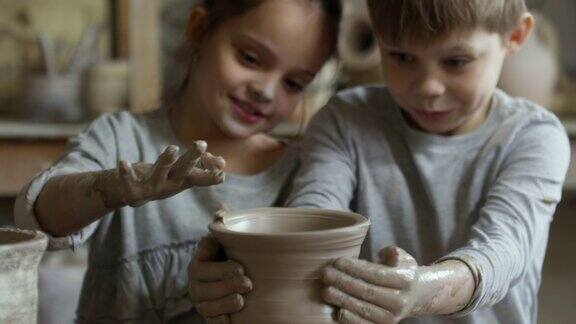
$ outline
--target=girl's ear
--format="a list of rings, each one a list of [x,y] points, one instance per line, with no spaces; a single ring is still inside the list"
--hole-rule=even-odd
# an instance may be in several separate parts
[[[205,7],[201,6],[197,6],[190,12],[189,16],[186,31],[186,37],[189,44],[194,48],[198,47],[207,30],[208,26],[208,13]]]
[[[508,33],[507,40],[507,46],[508,54],[512,54],[519,50],[526,40],[530,34],[534,26],[534,17],[530,13],[526,12],[521,17],[519,21],[509,34]]]

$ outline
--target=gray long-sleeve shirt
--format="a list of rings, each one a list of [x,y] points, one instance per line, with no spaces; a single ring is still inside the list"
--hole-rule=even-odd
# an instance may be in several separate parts
[[[444,258],[457,258],[469,264],[479,282],[471,302],[465,309],[451,317],[428,317],[409,319],[404,323],[535,323],[537,314],[537,295],[550,224],[555,208],[561,197],[562,187],[569,162],[570,151],[567,135],[557,118],[543,108],[525,100],[512,98],[500,91],[495,92],[487,119],[482,125],[468,133],[455,136],[442,136],[420,132],[409,127],[386,89],[376,86],[352,89],[337,96],[311,122],[301,153],[302,165],[294,184],[294,189],[288,203],[292,206],[349,209],[370,217],[372,225],[362,250],[362,257],[376,262],[378,250],[390,245],[402,247],[422,264],[429,264]]]
[[[254,175],[227,174],[225,182],[217,186],[192,188],[166,199],[150,202],[136,208],[124,207],[105,216],[76,233],[66,237],[50,237],[50,248],[61,248],[78,246],[91,237],[89,260],[77,313],[77,322],[84,323],[165,323],[176,317],[183,322],[200,322],[192,307],[192,303],[188,295],[188,281],[187,266],[195,252],[197,242],[208,232],[207,227],[212,221],[214,213],[222,203],[232,209],[263,207],[281,205],[285,196],[285,186],[289,184],[297,164],[297,148],[290,146],[282,158],[267,170]],[[54,176],[80,172],[95,171],[116,168],[119,160],[131,162],[143,161],[153,163],[168,145],[180,145],[182,153],[185,149],[175,136],[167,118],[166,108],[140,115],[135,115],[125,112],[104,115],[96,120],[83,132],[70,140],[66,153],[56,164],[36,177],[19,195],[15,208],[15,222],[20,228],[40,229],[34,213],[34,204],[46,182]]]

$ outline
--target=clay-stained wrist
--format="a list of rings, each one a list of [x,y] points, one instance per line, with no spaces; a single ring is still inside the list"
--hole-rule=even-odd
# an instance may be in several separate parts
[[[465,307],[470,301],[475,289],[475,282],[473,274],[466,264],[459,260],[451,259],[429,266],[421,266],[418,270],[418,277],[417,302],[412,312],[412,316],[434,315],[448,315],[459,311]]]
[[[105,208],[112,210],[121,208],[131,204],[131,202],[127,200],[120,178],[118,169],[111,169],[92,173],[92,184],[89,189],[90,193],[95,194],[99,196]]]

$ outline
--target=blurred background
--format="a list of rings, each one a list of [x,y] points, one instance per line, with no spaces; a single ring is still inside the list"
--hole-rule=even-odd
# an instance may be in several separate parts
[[[15,195],[35,174],[51,165],[62,153],[66,140],[99,114],[127,109],[136,113],[157,108],[162,104],[162,96],[186,69],[180,49],[188,8],[199,1],[191,0],[0,0],[0,227],[12,227],[12,210]],[[572,0],[527,1],[536,18],[537,27],[524,48],[506,62],[499,86],[511,94],[529,98],[547,107],[561,118],[571,138],[573,150],[572,165],[565,185],[564,198],[557,211],[551,231],[540,296],[539,323],[576,323],[576,283],[571,278],[576,269],[576,240],[573,235],[576,227],[576,81],[576,2]],[[336,90],[361,84],[380,82],[379,55],[368,18],[364,0],[344,0],[344,16],[339,47],[341,59],[325,66],[307,94],[307,99],[290,120],[273,131],[279,136],[298,137],[303,122],[307,121]],[[39,323],[72,323],[87,256],[87,249],[78,250],[46,253],[40,267],[40,302]]]

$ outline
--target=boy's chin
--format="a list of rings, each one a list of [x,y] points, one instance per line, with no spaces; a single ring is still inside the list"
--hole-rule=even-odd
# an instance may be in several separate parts
[[[422,132],[437,135],[449,136],[454,134],[457,127],[449,125],[432,125],[428,124],[416,123],[417,125],[417,129]]]

